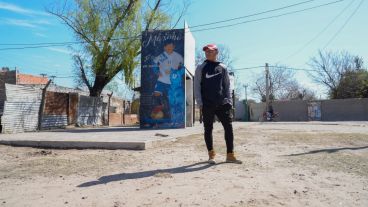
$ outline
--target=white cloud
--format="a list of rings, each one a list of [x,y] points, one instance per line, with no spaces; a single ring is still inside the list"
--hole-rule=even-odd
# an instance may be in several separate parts
[[[49,14],[48,13],[34,10],[30,10],[30,9],[23,8],[14,4],[7,3],[3,2],[0,2],[0,9],[9,11],[20,14],[31,15],[36,15],[49,16]]]
[[[32,33],[36,36],[43,37],[47,37],[47,35],[40,33],[36,32]]]
[[[6,18],[8,19],[3,19],[1,22],[9,25],[25,27],[32,28],[37,28],[41,25],[51,25],[51,23],[49,21],[40,19],[41,20],[28,20],[20,19]]]
[[[11,19],[6,19],[5,23],[9,25],[19,26],[24,27],[34,28],[39,27],[35,24],[31,23],[30,22],[25,20]]]
[[[70,51],[65,49],[52,47],[48,47],[50,48],[45,48],[51,51],[62,53],[66,54],[71,55],[74,53]]]

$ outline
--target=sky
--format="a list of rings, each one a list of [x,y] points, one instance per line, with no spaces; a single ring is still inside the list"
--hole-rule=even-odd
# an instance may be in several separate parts
[[[182,27],[185,19],[190,26],[198,48],[209,43],[221,44],[229,48],[231,58],[235,60],[233,65],[234,69],[262,66],[267,62],[271,65],[280,64],[295,68],[310,69],[308,62],[310,58],[317,55],[319,50],[336,52],[341,51],[347,51],[352,54],[361,56],[368,66],[368,28],[366,24],[368,17],[368,0],[343,0],[330,5],[277,17],[250,22],[249,21],[283,14],[337,1],[338,0],[317,0],[285,9],[264,14],[222,23],[199,27],[194,26],[250,15],[306,1],[304,0],[215,0],[192,0],[187,12],[178,27]],[[17,67],[21,73],[55,75],[60,77],[72,75],[72,63],[70,50],[66,47],[57,47],[9,50],[1,50],[5,48],[23,46],[5,45],[9,44],[28,44],[44,42],[66,42],[75,40],[72,32],[56,18],[45,12],[45,8],[50,6],[54,1],[50,0],[0,0],[0,63],[0,67],[7,66],[11,68]],[[306,71],[295,71],[297,80],[302,86],[312,89],[321,97],[325,97],[326,92],[325,88],[313,82]],[[251,85],[257,75],[264,73],[264,67],[246,70],[238,70],[237,75],[238,85],[246,84]],[[60,85],[73,87],[73,80],[69,78],[58,78],[54,81]],[[234,26],[202,31],[195,31],[228,24],[242,23]],[[249,92],[248,89],[248,98],[257,98]],[[244,98],[243,92],[240,98]]]

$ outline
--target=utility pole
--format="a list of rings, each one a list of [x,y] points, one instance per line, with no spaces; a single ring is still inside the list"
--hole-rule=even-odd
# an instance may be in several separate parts
[[[249,108],[247,98],[247,89],[248,85],[246,84],[243,85],[243,86],[245,90],[245,97],[244,104],[245,108],[244,121],[249,121]]]
[[[47,89],[52,81],[53,80],[49,80],[45,86],[42,90],[42,97],[40,106],[39,110],[38,123],[38,130],[40,131],[42,128],[42,124],[43,114],[45,106],[46,97]]]
[[[269,66],[267,62],[265,65],[266,84],[266,112],[268,111],[269,103]]]
[[[52,81],[53,82],[56,77],[57,76],[54,75],[50,76],[50,77]]]
[[[245,100],[247,100],[247,89],[248,85],[244,84],[243,86],[245,90]]]

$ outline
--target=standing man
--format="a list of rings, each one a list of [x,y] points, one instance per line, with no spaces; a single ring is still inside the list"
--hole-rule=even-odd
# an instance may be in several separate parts
[[[225,65],[217,60],[218,52],[218,47],[214,44],[209,44],[203,47],[203,51],[205,52],[206,59],[202,64],[198,66],[195,72],[194,85],[195,98],[202,111],[203,116],[204,130],[205,131],[204,135],[209,157],[208,163],[212,164],[216,163],[214,159],[216,154],[213,148],[213,138],[212,134],[214,118],[215,114],[222,124],[225,132],[225,138],[227,150],[226,162],[241,164],[243,162],[235,158],[233,140],[234,140],[232,124],[232,99],[230,89],[229,73]]]

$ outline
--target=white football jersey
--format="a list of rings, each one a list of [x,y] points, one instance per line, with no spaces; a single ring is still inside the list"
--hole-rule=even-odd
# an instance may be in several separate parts
[[[159,68],[161,76],[159,76],[158,81],[163,82],[161,83],[171,84],[170,79],[170,72],[171,68],[176,69],[181,65],[183,65],[183,57],[178,53],[174,51],[170,54],[169,54],[165,52],[162,53],[154,59],[155,64],[159,65]]]

